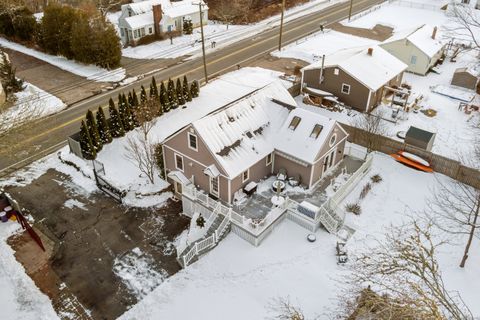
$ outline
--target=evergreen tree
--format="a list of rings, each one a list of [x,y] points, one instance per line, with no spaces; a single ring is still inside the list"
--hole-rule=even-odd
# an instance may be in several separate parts
[[[129,92],[128,95],[128,103],[132,108],[133,106],[133,97],[131,92]]]
[[[136,108],[137,107],[139,106],[139,100],[135,90],[134,88],[132,91],[132,96],[133,102],[132,106]]]
[[[84,120],[82,120],[80,132],[80,144],[83,156],[87,159],[92,160],[96,158],[96,152],[91,139],[87,126]]]
[[[189,102],[192,101],[191,93],[190,93],[188,81],[186,75],[184,75],[183,82],[183,92],[185,101]]]
[[[112,138],[107,120],[102,107],[99,107],[96,116],[97,123],[99,135],[102,142],[104,144],[110,143],[112,140]]]
[[[91,140],[93,146],[96,152],[102,151],[101,150],[103,146],[98,129],[98,127],[94,116],[92,111],[88,109],[86,117],[86,123],[87,127]]]
[[[152,76],[151,87],[151,93],[150,91],[151,96],[156,97],[158,97],[159,94],[158,89],[155,78],[156,77]]]
[[[121,94],[119,94],[118,97],[118,111],[120,118],[121,124],[122,122],[123,127],[126,132],[130,131],[130,127],[128,123],[127,105],[124,103],[123,98]]]
[[[176,85],[176,92],[178,100],[178,103],[180,106],[185,105],[185,99],[184,97],[182,84],[180,78],[177,78]]]
[[[194,98],[198,97],[199,93],[199,90],[198,83],[199,82],[195,81],[191,84],[190,91],[192,98]]]
[[[183,21],[183,32],[188,35],[193,33],[193,24],[191,20],[192,19],[188,19],[186,17]]]
[[[169,89],[166,91],[171,91],[175,90],[175,86],[174,81],[170,78],[169,77],[167,89]]]
[[[140,103],[143,104],[147,101],[147,94],[145,89],[143,85],[141,87],[140,99]]]
[[[24,84],[23,80],[17,79],[16,76],[16,72],[15,68],[13,68],[11,63],[4,52],[0,50],[0,84],[3,85],[4,90],[7,97],[11,94],[24,90]]]
[[[112,137],[121,137],[125,135],[125,132],[122,121],[121,121],[119,112],[118,111],[115,107],[115,105],[112,99],[110,99],[109,111],[110,115],[110,125],[111,133]]]
[[[167,92],[167,95],[169,103],[169,109],[176,109],[178,106],[178,102],[177,93],[174,86],[172,87],[169,86],[169,88]],[[170,89],[171,87],[172,89]],[[173,84],[173,81],[172,82]]]

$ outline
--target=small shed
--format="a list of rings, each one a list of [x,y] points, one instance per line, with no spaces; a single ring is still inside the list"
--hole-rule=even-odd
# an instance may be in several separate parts
[[[459,68],[455,70],[455,71],[452,78],[451,83],[453,85],[473,90],[476,90],[479,82],[479,72],[476,70],[472,68]]]
[[[411,126],[406,133],[405,138],[405,143],[431,152],[436,134],[416,127]]]

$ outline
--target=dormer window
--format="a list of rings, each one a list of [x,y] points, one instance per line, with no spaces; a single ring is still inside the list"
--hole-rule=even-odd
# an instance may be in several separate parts
[[[290,129],[294,131],[297,127],[301,120],[301,118],[297,116],[294,116],[289,125],[289,129]]]
[[[323,126],[318,124],[316,124],[313,129],[310,135],[310,138],[317,139],[323,128]]]

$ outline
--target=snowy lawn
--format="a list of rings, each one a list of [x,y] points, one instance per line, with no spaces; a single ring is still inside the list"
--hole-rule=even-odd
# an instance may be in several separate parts
[[[200,29],[197,27],[192,35],[186,35],[179,37],[173,39],[173,45],[170,44],[170,40],[159,41],[146,45],[135,47],[128,47],[123,49],[123,56],[133,58],[142,59],[174,58],[186,55],[191,55],[195,58],[201,54]],[[280,15],[276,15],[257,23],[246,25],[230,25],[227,31],[227,26],[223,24],[209,21],[209,25],[204,28],[206,51],[208,53],[259,33],[279,25],[280,21]],[[313,0],[309,2],[289,9],[285,12],[284,23],[323,9],[330,6],[346,0]],[[110,21],[118,26],[118,16],[112,13],[109,17]],[[215,48],[211,47],[212,42],[216,42]]]
[[[15,320],[19,319],[28,320],[42,320],[59,319],[54,310],[50,299],[38,289],[33,281],[25,272],[24,268],[15,258],[13,249],[6,243],[6,239],[21,229],[20,224],[10,221],[6,223],[0,223],[0,301],[2,301],[1,312],[0,312],[2,320]]]
[[[25,121],[30,121],[53,114],[65,108],[67,106],[60,99],[37,87],[29,83],[25,82],[25,88],[22,92],[15,93],[16,100],[13,106],[9,108],[4,112],[0,114],[2,119],[0,122],[0,132],[8,129],[16,123],[16,125]]]
[[[307,242],[308,231],[286,219],[258,247],[254,247],[231,232],[217,247],[191,266],[168,279],[139,303],[119,318],[122,319],[222,319],[228,314],[229,319],[262,319],[273,315],[270,306],[277,298],[289,298],[292,303],[303,310],[308,320],[319,314],[321,319],[330,318],[325,314],[336,307],[336,295],[340,293],[341,283],[347,269],[336,264],[335,249],[336,237],[321,229],[316,232],[317,241],[313,243]],[[356,226],[357,231],[349,241],[348,248],[350,254],[361,249],[374,238],[382,239],[387,226],[399,224],[407,219],[406,214],[425,209],[425,199],[432,195],[432,189],[441,181],[445,183],[451,180],[443,175],[421,173],[397,163],[387,155],[375,154],[372,169],[345,202],[357,198],[360,190],[373,174],[380,173],[384,180],[374,187],[361,203],[363,213],[358,217],[348,216],[348,224]],[[465,240],[445,247],[441,250],[439,258],[446,286],[451,290],[458,290],[475,315],[480,316],[480,306],[476,303],[480,286],[480,280],[476,267],[480,262],[479,243],[476,238],[471,249],[472,254],[465,269],[458,268]]]
[[[8,48],[17,51],[44,61],[61,69],[97,82],[118,82],[126,77],[125,69],[119,68],[111,71],[92,65],[88,65],[73,61],[61,56],[50,55],[7,40],[3,38],[0,38],[0,47]]]

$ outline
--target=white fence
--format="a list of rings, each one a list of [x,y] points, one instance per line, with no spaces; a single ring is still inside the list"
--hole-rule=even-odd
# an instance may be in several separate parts
[[[406,7],[421,9],[436,11],[441,10],[441,8],[442,7],[431,4],[422,3],[411,1],[399,0],[394,0],[390,2],[392,3],[399,6]]]
[[[184,255],[183,254],[183,259],[184,267],[188,266],[188,265],[194,257],[202,253],[202,251],[206,250],[216,245],[216,240],[215,233],[210,236],[198,242],[196,242],[194,246]]]

